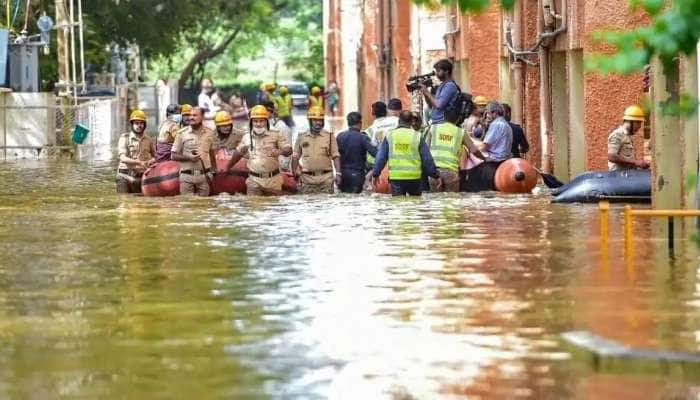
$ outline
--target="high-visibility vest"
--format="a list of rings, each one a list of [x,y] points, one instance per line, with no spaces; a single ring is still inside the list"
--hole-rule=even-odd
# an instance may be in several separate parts
[[[372,142],[372,144],[378,147],[384,139],[389,131],[397,128],[398,120],[390,119],[385,117],[381,119],[377,119],[373,125],[369,127],[366,131]],[[368,153],[367,161],[370,166],[373,166],[375,162],[375,158]]]
[[[291,114],[291,101],[289,95],[283,96],[282,95],[274,97],[274,104],[275,102],[278,117],[281,118],[289,117]]]
[[[463,149],[463,130],[449,122],[431,126],[431,135],[430,150],[437,167],[455,172],[459,171],[459,164]]]
[[[318,96],[318,97],[311,95],[313,96],[309,96],[310,106],[309,108],[314,107],[322,107],[323,109],[324,104],[324,100],[322,96]]]
[[[420,148],[420,134],[412,129],[406,128],[399,128],[389,132],[386,139],[389,147],[389,180],[417,180],[421,178],[422,172],[422,166],[419,148]]]

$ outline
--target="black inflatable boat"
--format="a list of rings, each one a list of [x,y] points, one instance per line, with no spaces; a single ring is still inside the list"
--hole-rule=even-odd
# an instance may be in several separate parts
[[[552,192],[553,198],[552,203],[588,203],[606,200],[613,202],[646,203],[651,202],[651,173],[647,170],[621,170],[623,171],[587,172],[577,177],[570,182]]]

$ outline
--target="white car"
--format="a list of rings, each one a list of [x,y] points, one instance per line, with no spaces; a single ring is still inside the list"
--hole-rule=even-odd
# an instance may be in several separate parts
[[[298,81],[289,81],[285,82],[279,82],[278,87],[284,86],[288,88],[289,94],[291,95],[293,106],[296,108],[306,108],[309,91],[308,85],[306,83]]]

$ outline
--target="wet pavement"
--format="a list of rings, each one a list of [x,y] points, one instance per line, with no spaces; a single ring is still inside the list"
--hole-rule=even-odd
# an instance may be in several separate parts
[[[136,398],[335,399],[694,399],[700,397],[700,377],[669,373],[669,367],[651,362],[642,369],[622,363],[601,367],[601,363],[571,351],[559,335],[569,331],[586,331],[634,348],[696,353],[700,345],[700,292],[698,284],[698,251],[691,241],[680,241],[672,258],[652,221],[635,221],[635,249],[632,259],[623,258],[619,207],[611,211],[611,238],[607,250],[601,248],[596,206],[551,205],[545,192],[534,196],[482,195],[428,195],[420,199],[395,199],[377,195],[264,198],[149,198],[114,195],[114,166],[107,163],[69,163],[24,162],[0,164],[0,399]]]

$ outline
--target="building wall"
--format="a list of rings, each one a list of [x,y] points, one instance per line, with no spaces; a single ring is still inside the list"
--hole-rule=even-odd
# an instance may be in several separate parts
[[[356,105],[367,116],[372,102],[398,96],[408,105],[409,97],[402,86],[409,75],[429,72],[437,59],[450,56],[456,63],[456,78],[464,90],[502,101],[507,100],[515,107],[514,120],[523,126],[531,146],[527,157],[537,165],[553,171],[560,179],[567,180],[585,170],[603,170],[607,168],[607,138],[609,133],[620,124],[623,111],[628,105],[644,103],[650,96],[643,92],[642,75],[620,76],[604,76],[583,70],[584,59],[593,53],[612,50],[592,40],[591,33],[601,30],[627,30],[648,23],[647,17],[639,12],[630,12],[627,0],[588,1],[584,0],[553,0],[555,11],[563,14],[568,26],[566,32],[550,43],[547,67],[541,69],[538,57],[528,57],[534,64],[514,62],[504,47],[505,28],[510,23],[519,34],[514,46],[520,49],[530,49],[537,41],[542,25],[540,11],[544,0],[518,0],[513,11],[504,11],[494,4],[480,15],[461,15],[455,7],[417,7],[408,0],[354,0],[360,19],[344,19],[342,15],[351,0],[325,0],[330,8],[341,8],[341,44],[328,44],[343,47],[336,59],[329,55],[336,50],[327,49],[327,72],[333,74],[336,67],[328,64],[341,60],[343,71],[356,70],[357,76],[346,72],[339,80],[341,89],[352,87],[358,92],[345,91],[344,103]],[[349,28],[362,33],[355,49],[342,37]],[[643,150],[643,137],[639,134],[634,140],[640,157]],[[541,104],[541,99],[548,99],[549,103]],[[357,54],[355,60],[346,54]],[[551,110],[551,126],[547,124]]]

